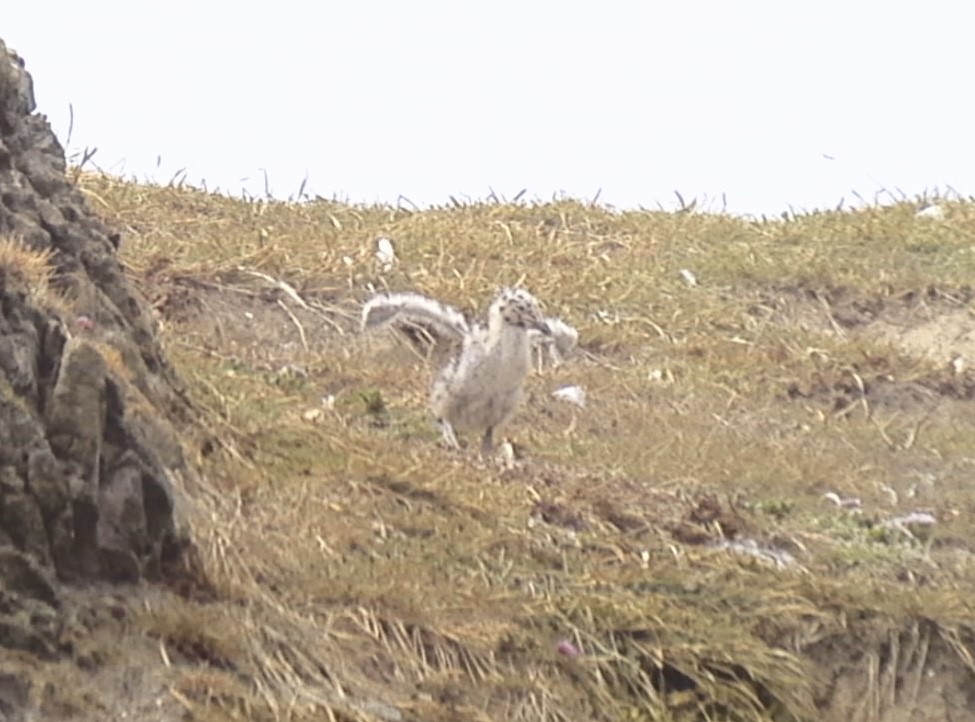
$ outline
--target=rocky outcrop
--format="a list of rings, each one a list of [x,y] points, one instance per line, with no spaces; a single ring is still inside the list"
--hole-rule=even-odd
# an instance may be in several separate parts
[[[127,280],[115,254],[121,238],[91,213],[81,193],[67,180],[65,156],[45,117],[35,113],[32,81],[21,60],[0,41],[0,646],[28,650],[41,655],[57,655],[57,629],[65,584],[96,580],[124,582],[157,575],[165,562],[179,558],[189,539],[173,483],[185,465],[172,423],[186,421],[190,410],[162,353],[147,306]]]

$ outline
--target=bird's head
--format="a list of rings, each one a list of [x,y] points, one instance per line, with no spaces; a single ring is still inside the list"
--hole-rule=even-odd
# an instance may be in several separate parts
[[[494,319],[499,319],[503,324],[526,329],[535,329],[547,335],[551,335],[551,330],[543,317],[538,302],[533,295],[524,289],[504,288],[498,294],[492,303],[489,315]]]

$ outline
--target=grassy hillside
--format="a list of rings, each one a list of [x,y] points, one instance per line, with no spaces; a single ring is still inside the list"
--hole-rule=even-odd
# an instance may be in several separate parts
[[[487,720],[881,719],[890,706],[928,705],[934,668],[943,691],[972,672],[972,591],[975,337],[970,285],[975,273],[975,203],[943,201],[944,219],[916,218],[917,204],[760,221],[691,213],[616,212],[572,202],[538,205],[481,204],[421,211],[334,204],[247,203],[186,189],[149,187],[85,173],[78,179],[96,210],[125,232],[121,257],[158,312],[168,353],[198,405],[200,424],[186,433],[201,476],[186,483],[203,569],[182,596],[161,593],[128,620],[126,630],[161,650],[168,700],[194,719]],[[477,313],[502,284],[523,284],[581,333],[581,350],[566,363],[531,375],[526,402],[505,430],[519,461],[506,467],[442,449],[424,406],[431,369],[388,335],[359,336],[358,307],[373,289],[417,290]],[[582,409],[551,397],[566,383],[585,387],[589,403]],[[385,269],[374,254],[380,234],[393,240],[398,262]]]

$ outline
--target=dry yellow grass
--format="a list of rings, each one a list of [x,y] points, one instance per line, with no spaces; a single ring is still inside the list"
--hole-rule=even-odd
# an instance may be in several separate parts
[[[54,254],[50,249],[36,250],[31,248],[20,238],[14,235],[0,235],[0,283],[6,288],[24,293],[35,303],[42,307],[64,316],[67,311],[68,305],[65,299],[50,286],[55,271]]]
[[[145,186],[82,173],[80,183],[99,213],[126,232],[121,258],[160,314],[169,353],[206,415],[205,428],[186,430],[206,482],[195,500],[197,538],[215,596],[150,613],[142,628],[184,653],[179,663],[196,676],[178,688],[195,718],[529,720],[809,719],[820,718],[824,675],[865,658],[879,674],[857,720],[877,712],[890,671],[908,667],[890,656],[891,635],[946,652],[952,664],[971,665],[972,464],[972,372],[908,353],[872,323],[878,316],[904,325],[942,313],[969,313],[975,204],[945,201],[945,222],[915,220],[913,204],[765,221],[688,213],[616,212],[572,202],[537,205],[476,204],[420,212],[329,203],[249,203],[186,189]],[[485,467],[439,449],[423,404],[430,369],[378,339],[361,340],[355,331],[358,305],[373,288],[417,289],[474,312],[498,285],[522,283],[579,330],[585,354],[530,378],[528,399],[506,432],[527,455],[515,470]],[[931,539],[883,526],[885,518],[916,508],[932,509],[940,520]],[[763,558],[715,548],[720,540],[759,542],[792,553],[797,564],[778,569]],[[552,401],[550,391],[564,382],[586,386],[590,402],[584,411]],[[393,239],[399,261],[387,272],[373,255],[379,234]],[[860,514],[823,502],[825,492],[861,499]],[[209,687],[203,670],[215,664],[220,673]]]

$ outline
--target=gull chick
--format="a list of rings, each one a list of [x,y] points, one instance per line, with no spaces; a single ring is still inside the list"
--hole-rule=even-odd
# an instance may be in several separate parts
[[[494,431],[511,417],[521,398],[524,380],[530,368],[534,334],[547,339],[553,335],[553,326],[557,320],[559,330],[568,329],[574,337],[557,340],[556,344],[575,345],[575,330],[558,320],[544,318],[534,296],[524,289],[504,288],[496,296],[489,307],[486,323],[469,324],[463,315],[453,307],[415,293],[393,293],[375,296],[364,305],[362,319],[363,329],[383,325],[392,325],[404,332],[415,345],[432,350],[447,348],[447,361],[434,377],[430,395],[430,406],[448,447],[459,448],[455,431],[478,432],[481,436],[481,452],[486,455],[494,450]]]

